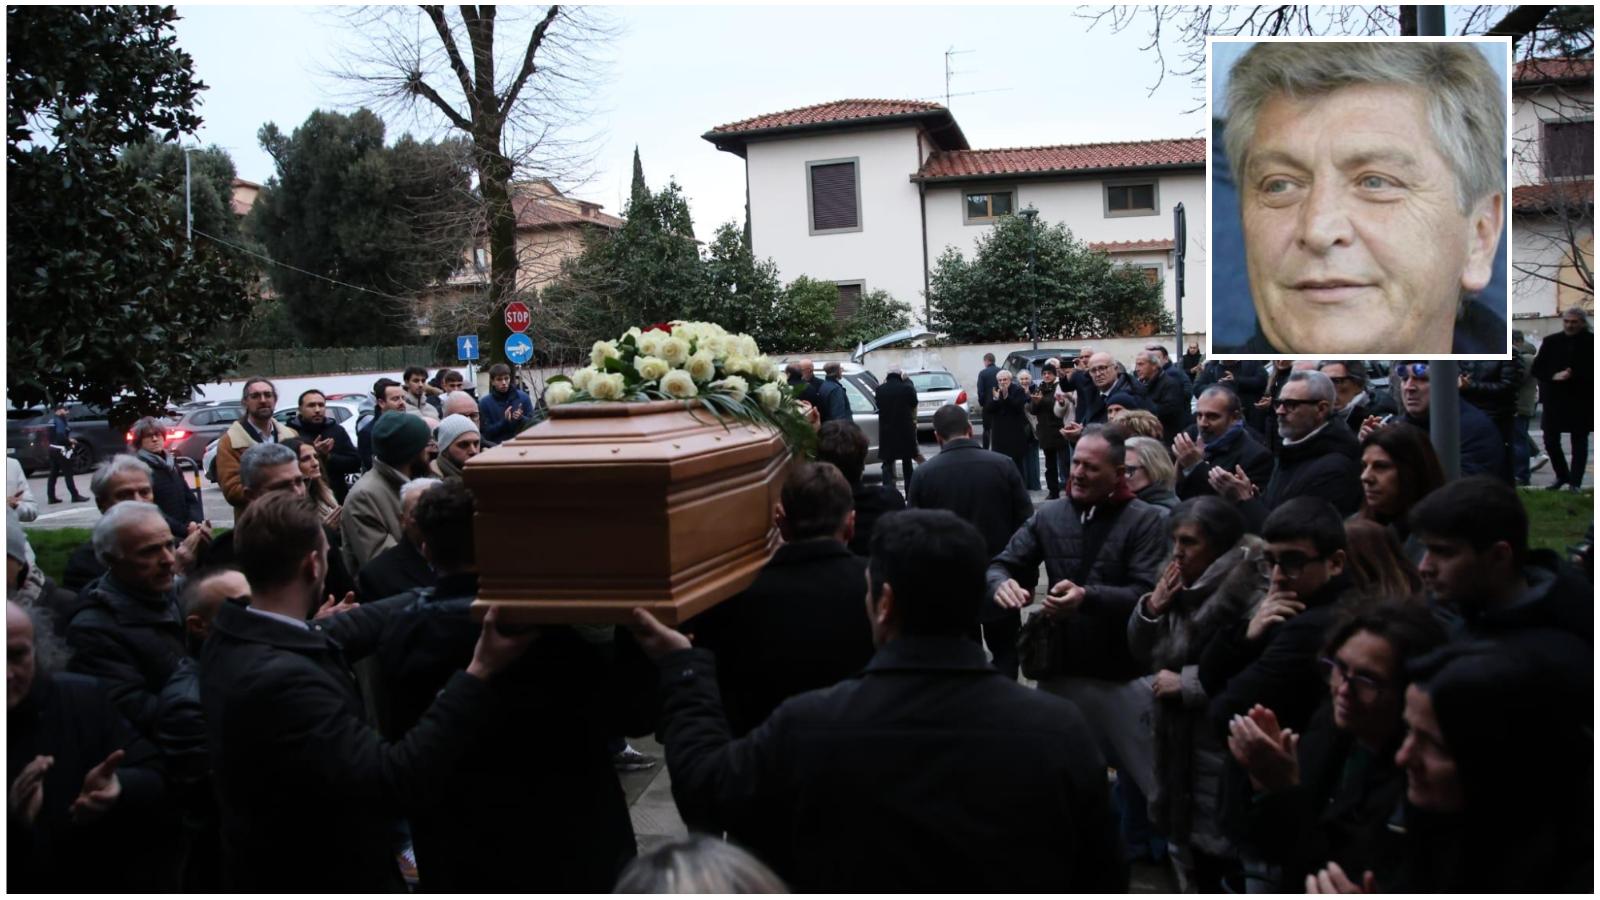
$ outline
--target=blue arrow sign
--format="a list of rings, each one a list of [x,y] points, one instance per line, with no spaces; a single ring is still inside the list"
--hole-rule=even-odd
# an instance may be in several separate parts
[[[525,364],[532,358],[534,351],[533,341],[526,334],[512,334],[506,339],[505,350],[508,358],[513,364],[520,365]]]
[[[479,344],[476,335],[462,335],[457,338],[458,361],[470,361],[479,359]]]

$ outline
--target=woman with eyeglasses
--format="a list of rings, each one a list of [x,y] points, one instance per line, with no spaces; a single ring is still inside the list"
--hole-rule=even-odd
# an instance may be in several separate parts
[[[1172,555],[1154,590],[1141,597],[1128,621],[1130,652],[1152,668],[1155,790],[1149,802],[1152,825],[1168,836],[1187,883],[1202,892],[1217,892],[1239,869],[1238,851],[1220,824],[1226,749],[1207,716],[1208,694],[1199,680],[1198,665],[1203,650],[1220,631],[1243,622],[1264,593],[1267,584],[1259,563],[1265,544],[1260,538],[1246,534],[1243,516],[1233,505],[1210,495],[1182,502],[1166,522],[1172,542]]]
[[[136,457],[148,465],[151,471],[150,478],[154,502],[161,510],[174,536],[180,540],[188,537],[190,523],[202,523],[205,517],[199,491],[188,484],[173,455],[166,447],[168,428],[163,420],[153,417],[145,417],[138,420],[128,433],[129,445]]]
[[[1428,609],[1419,605],[1373,603],[1345,611],[1333,626],[1319,663],[1328,685],[1328,700],[1311,719],[1302,735],[1279,725],[1274,712],[1259,705],[1231,721],[1227,748],[1248,776],[1253,795],[1243,814],[1244,835],[1265,861],[1281,869],[1280,891],[1304,890],[1306,878],[1332,863],[1357,874],[1376,868],[1386,853],[1387,825],[1406,789],[1406,775],[1395,759],[1406,733],[1404,718],[1407,664],[1445,643],[1446,633]]]
[[[1177,473],[1171,454],[1160,441],[1145,436],[1138,436],[1127,439],[1125,467],[1128,485],[1137,498],[1165,510],[1173,510],[1181,503],[1175,492]]]
[[[1420,429],[1405,423],[1391,423],[1368,432],[1361,442],[1361,480],[1363,500],[1358,517],[1376,522],[1388,528],[1402,544],[1405,557],[1413,567],[1419,563],[1424,549],[1409,533],[1408,518],[1411,509],[1427,495],[1444,483],[1443,472],[1428,435]]]

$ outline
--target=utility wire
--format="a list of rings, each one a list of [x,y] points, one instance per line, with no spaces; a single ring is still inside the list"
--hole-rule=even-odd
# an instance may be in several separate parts
[[[397,296],[341,281],[330,277],[279,261],[245,247],[215,236],[196,228],[192,232],[219,244],[274,265],[332,284],[380,297],[411,304],[416,299]]]

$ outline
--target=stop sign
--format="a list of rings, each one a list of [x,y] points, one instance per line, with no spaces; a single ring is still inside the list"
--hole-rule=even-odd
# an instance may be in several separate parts
[[[531,313],[527,305],[519,301],[514,301],[506,305],[504,317],[505,322],[510,331],[517,333],[525,332],[531,324]]]

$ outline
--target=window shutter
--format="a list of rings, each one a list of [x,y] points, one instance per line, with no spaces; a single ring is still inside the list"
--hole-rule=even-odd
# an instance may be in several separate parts
[[[1543,141],[1545,177],[1568,177],[1593,175],[1593,123],[1546,122]]]
[[[843,322],[853,317],[859,308],[862,292],[862,284],[838,284],[839,298],[835,313],[835,322]]]
[[[855,228],[859,226],[856,185],[856,162],[845,162],[811,166],[811,177],[813,230],[820,231],[834,229]]]

